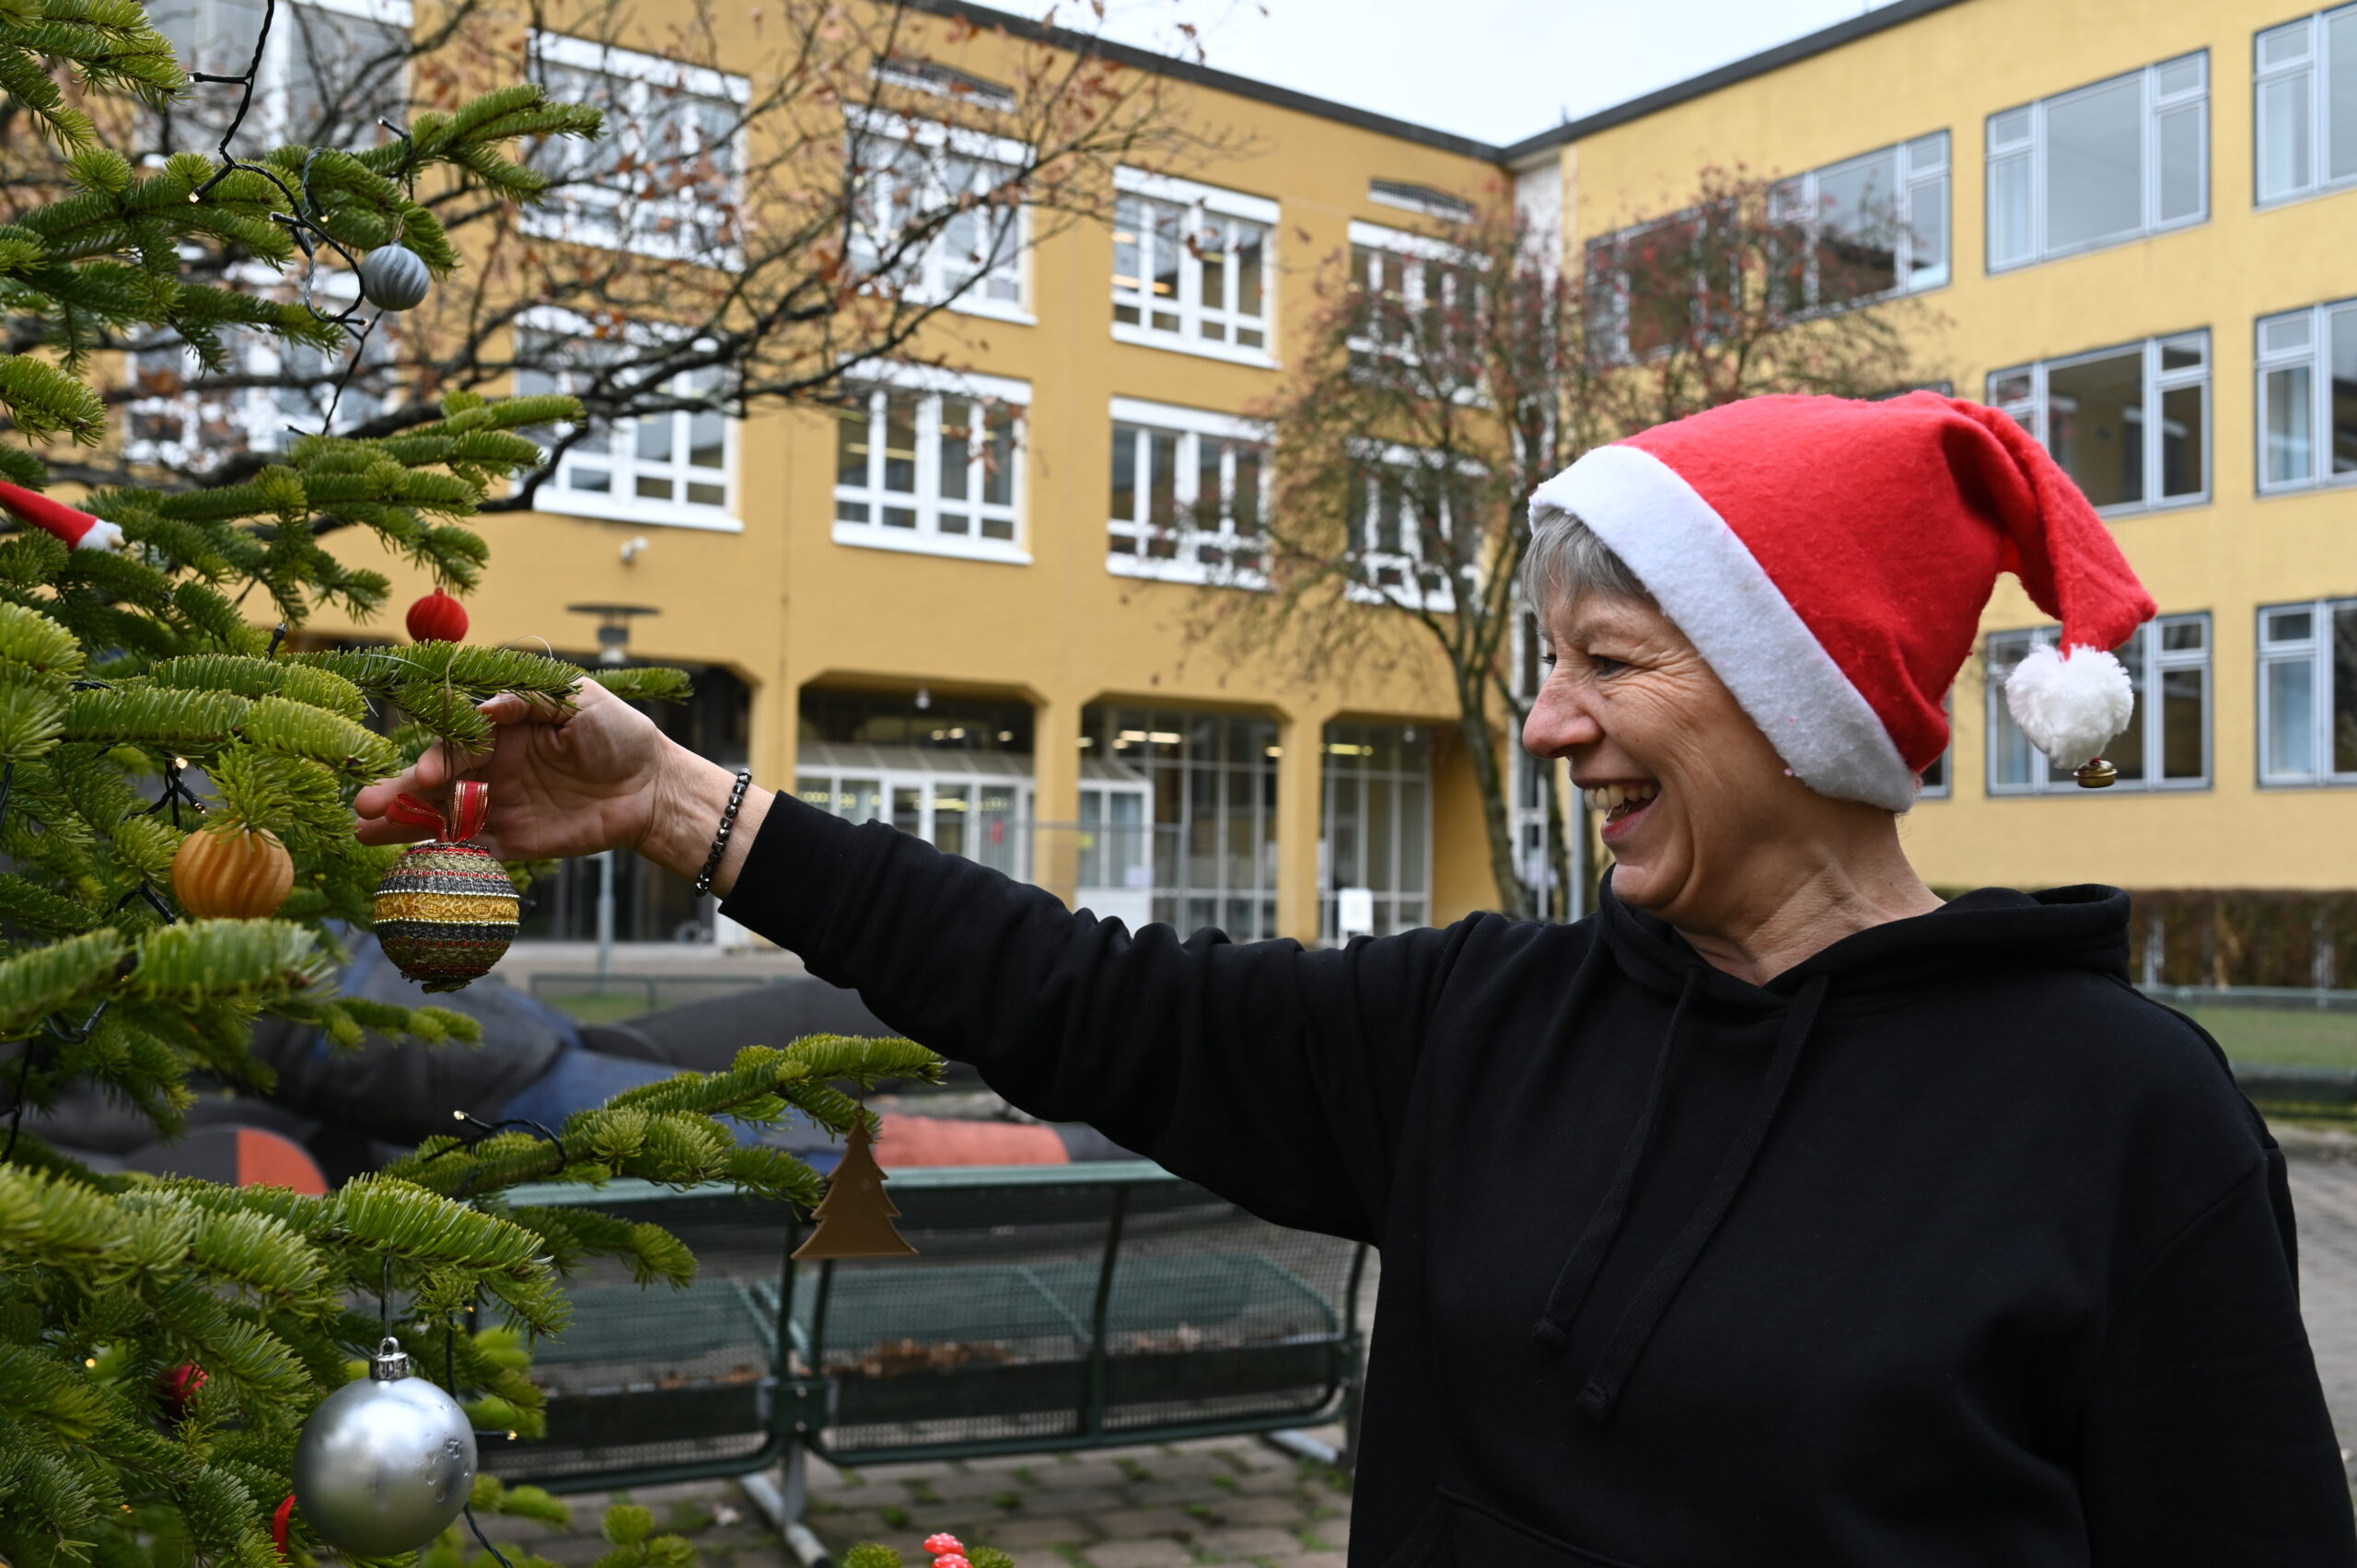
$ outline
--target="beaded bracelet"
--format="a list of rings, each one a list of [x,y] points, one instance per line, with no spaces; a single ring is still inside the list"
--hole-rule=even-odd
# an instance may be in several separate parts
[[[695,895],[702,896],[708,893],[722,862],[734,824],[752,775],[750,769],[740,769],[737,773],[730,796],[723,813],[706,861],[694,885]]]

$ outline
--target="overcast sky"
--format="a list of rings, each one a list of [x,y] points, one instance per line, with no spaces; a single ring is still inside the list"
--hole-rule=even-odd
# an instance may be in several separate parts
[[[1858,0],[1109,0],[1108,35],[1132,43],[1170,50],[1180,21],[1199,28],[1208,65],[1501,145],[1535,134],[1567,113],[1574,119],[1857,15],[1868,7]],[[1060,13],[1067,19],[1084,7],[1067,0]]]

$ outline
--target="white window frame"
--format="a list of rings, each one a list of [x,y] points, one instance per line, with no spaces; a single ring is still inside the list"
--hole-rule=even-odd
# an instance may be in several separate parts
[[[715,195],[699,191],[646,198],[621,187],[575,180],[542,205],[523,209],[519,221],[523,233],[537,238],[726,269],[742,265],[741,248],[732,243],[707,244],[697,238]],[[750,78],[570,35],[534,30],[528,37],[532,63],[611,77],[620,114],[609,113],[605,136],[628,156],[645,124],[653,122],[647,100],[656,91],[731,104],[741,121],[750,102]],[[749,138],[741,123],[731,133],[726,189],[717,200],[742,212]],[[574,156],[598,145],[557,137],[553,144]]]
[[[1183,524],[1174,528],[1159,528],[1148,518],[1108,517],[1107,569],[1110,575],[1171,582],[1265,590],[1269,585],[1265,570],[1231,564],[1239,552],[1265,552],[1268,535],[1238,533],[1232,502],[1237,476],[1233,453],[1222,460],[1223,503],[1216,530]],[[1116,396],[1111,401],[1111,424],[1146,434],[1172,435],[1178,438],[1173,479],[1175,505],[1181,518],[1199,517],[1201,442],[1207,439],[1258,445],[1261,449],[1258,515],[1265,520],[1273,494],[1271,428],[1265,423],[1237,415]],[[1142,439],[1135,444],[1132,490],[1142,499],[1146,494],[1146,444]],[[1114,537],[1133,540],[1139,548],[1127,553],[1111,547]],[[1157,557],[1150,549],[1155,542],[1167,543],[1175,553]],[[1220,557],[1216,563],[1202,560],[1205,550]]]
[[[2357,168],[2335,178],[2324,168],[2331,142],[2332,110],[2328,84],[2332,64],[2332,23],[2351,24],[2351,40],[2357,42],[2357,6],[2342,6],[2258,30],[2253,38],[2253,205],[2268,209],[2357,186]],[[2264,187],[2273,140],[2265,116],[2270,89],[2286,84],[2305,102],[2307,178],[2270,192]],[[2270,62],[2273,45],[2289,45],[2298,52],[2282,52]]]
[[[1986,270],[1993,275],[2207,223],[2212,204],[2209,106],[2211,82],[2206,49],[2177,56],[1990,115],[1986,122],[1984,185],[1984,240]],[[2059,247],[2048,243],[2045,221],[2048,153],[2047,122],[2050,109],[2113,87],[2131,78],[2139,83],[2142,99],[2142,169],[2139,193],[2142,222],[2134,229]],[[2155,219],[2161,198],[2160,123],[2165,117],[2186,111],[2199,117],[2200,200],[2192,215],[2165,220]],[[1994,213],[2001,173],[2025,162],[2027,168],[2028,247],[2026,256],[2000,260],[1995,251],[1998,226]],[[2161,74],[2188,62],[2200,63],[2196,86],[2162,96]],[[2014,116],[2021,116],[2019,134],[2012,134]]]
[[[683,461],[642,459],[637,453],[638,417],[615,420],[607,452],[584,451],[578,445],[564,452],[536,492],[532,506],[540,513],[722,532],[742,532],[741,488],[738,481],[741,420],[723,413],[723,462],[717,470],[692,466]],[[598,341],[595,324],[572,311],[543,306],[524,313],[517,321],[517,333]],[[692,411],[672,411],[647,417],[672,422],[672,452],[691,450]],[[716,483],[726,498],[717,504],[679,500],[677,485]],[[608,491],[569,488],[569,482],[585,469],[604,468],[611,483]],[[674,498],[644,497],[636,493],[640,477],[669,480],[675,486]],[[633,325],[624,329],[624,343],[646,343],[658,331],[651,326]],[[568,392],[575,383],[574,375],[560,370],[552,375],[554,391]],[[552,428],[561,436],[573,426],[563,423]]]
[[[1956,765],[1954,704],[1954,691],[1952,688],[1942,703],[1949,725],[1950,741],[1935,762],[1940,771],[1940,777],[1936,784],[1919,775],[1918,801],[1945,800],[1954,797]]]
[[[1701,226],[1707,243],[1708,226],[1719,218],[1724,204],[1697,205],[1591,238],[1582,251],[1584,304],[1590,332],[1590,352],[1601,364],[1624,365],[1676,352],[1678,341],[1656,345],[1638,354],[1631,345],[1633,288],[1627,255],[1631,244],[1656,230],[1682,223]],[[1699,266],[1688,293],[1689,326],[1712,306],[1710,282]],[[1750,286],[1748,280],[1731,278],[1726,283],[1732,295]]]
[[[1282,209],[1275,201],[1122,166],[1114,170],[1117,197],[1180,209],[1181,222],[1203,229],[1216,223],[1251,224],[1262,228],[1261,314],[1248,317],[1224,300],[1214,307],[1202,300],[1203,265],[1192,246],[1180,245],[1178,298],[1157,306],[1144,275],[1131,281],[1126,288],[1117,269],[1111,291],[1114,311],[1128,310],[1138,316],[1136,322],[1111,321],[1111,336],[1116,342],[1189,354],[1260,368],[1277,369],[1277,238]],[[1238,269],[1232,264],[1224,269],[1227,294],[1237,295]],[[1231,335],[1217,340],[1203,336],[1205,324],[1217,324]],[[1260,343],[1248,345],[1235,340],[1244,331],[1260,333]],[[1156,316],[1177,318],[1176,330],[1155,327]],[[1120,266],[1118,238],[1114,266]]]
[[[1028,489],[1025,478],[1030,383],[1000,377],[893,363],[864,366],[847,379],[851,391],[867,395],[871,434],[868,485],[860,488],[835,483],[835,502],[866,506],[867,521],[835,519],[831,534],[836,544],[1016,565],[1031,564],[1025,517]],[[1010,503],[986,505],[980,494],[987,425],[979,417],[970,424],[969,495],[966,501],[948,501],[940,496],[940,436],[944,401],[1003,406],[1012,414],[1012,453],[1008,473]],[[918,395],[914,493],[885,491],[879,482],[883,456],[871,435],[880,415],[876,401],[888,391]],[[970,533],[942,532],[939,520],[946,506],[967,514]],[[985,516],[1011,522],[1012,540],[984,538],[979,530]],[[914,511],[914,527],[888,526],[880,519],[886,505]]]
[[[2026,784],[1997,780],[1997,764],[2002,734],[2014,726],[2003,694],[2003,681],[1994,672],[1994,655],[1998,641],[2054,646],[2060,640],[2059,626],[1989,633],[1984,644],[1986,681],[1985,783],[1991,796],[2091,796],[2121,792],[2139,794],[2201,792],[2212,787],[2215,774],[2216,681],[2214,676],[2215,628],[2208,610],[2158,616],[2142,629],[2142,668],[2134,670],[2143,751],[2141,778],[2121,777],[2108,791],[2084,791],[2070,772],[2056,770],[2049,759],[2023,738],[2020,744],[2030,762],[2030,781]],[[2165,673],[2197,669],[2202,676],[2202,772],[2198,779],[2165,779],[2161,775],[2165,751],[2165,705],[2160,701]],[[2193,649],[2165,649],[2165,630],[2197,624],[2201,629],[2200,646]]]
[[[2255,329],[2256,477],[2261,494],[2296,494],[2357,483],[2357,470],[2334,473],[2333,383],[2330,346],[2336,323],[2357,333],[2357,299],[2343,299],[2259,318]],[[2291,478],[2270,478],[2269,432],[2276,400],[2274,377],[2303,370],[2307,373],[2308,472]],[[2292,330],[2304,329],[2305,341],[2292,343]]]
[[[1824,165],[1780,182],[1771,193],[1771,207],[1782,220],[1804,225],[1807,238],[1803,288],[1806,312],[1840,310],[1946,286],[1954,274],[1953,161],[1950,132],[1944,128]],[[1820,261],[1824,215],[1821,185],[1828,179],[1885,157],[1893,160],[1896,231],[1893,247],[1896,282],[1893,288],[1828,302],[1821,297]],[[1942,254],[1935,272],[1918,279],[1914,263],[1917,238],[1911,221],[1915,194],[1930,188],[1940,191]]]
[[[1451,308],[1460,275],[1469,266],[1480,265],[1480,259],[1468,257],[1461,248],[1421,235],[1354,220],[1349,224],[1348,238],[1351,250],[1351,287],[1359,288],[1359,252],[1364,250],[1399,267],[1399,286],[1396,293],[1411,314],[1421,310],[1432,300],[1435,280],[1439,285],[1440,307]],[[1416,353],[1412,343],[1379,343],[1371,338],[1353,334],[1346,346],[1354,362],[1362,356],[1411,360]],[[1457,400],[1464,402],[1479,396],[1479,387],[1456,388]]]
[[[413,0],[289,0],[263,49],[252,99],[239,134],[237,149],[250,157],[296,139],[290,87],[296,51],[303,47],[301,12],[308,10],[369,22],[394,31],[413,34],[415,24]],[[181,108],[202,107],[225,126],[236,105],[238,88],[224,83],[199,87],[202,94],[223,95],[219,100],[195,99]],[[163,29],[172,26],[175,12],[197,13],[211,9],[213,0],[150,0],[150,19]],[[252,57],[250,35],[226,59],[180,63],[188,69],[216,69],[224,74],[243,70]],[[406,98],[406,81],[396,94],[396,102]],[[385,134],[372,127],[363,127],[374,137]]]
[[[2334,659],[2332,624],[2336,612],[2357,612],[2357,598],[2343,598],[2265,605],[2258,610],[2258,710],[2256,773],[2262,788],[2345,787],[2357,784],[2357,771],[2333,771]],[[2271,772],[2268,766],[2276,721],[2267,685],[2271,668],[2284,665],[2305,666],[2310,673],[2311,720],[2310,756],[2316,765],[2303,772]],[[2310,614],[2310,631],[2305,637],[2272,635],[2273,617],[2289,612]]]
[[[1445,614],[1455,613],[1455,583],[1446,569],[1440,570],[1437,586],[1428,585],[1423,577],[1422,528],[1403,513],[1399,551],[1380,550],[1378,535],[1381,486],[1376,478],[1384,469],[1399,469],[1417,476],[1430,466],[1430,455],[1404,444],[1361,441],[1353,444],[1353,457],[1366,479],[1363,484],[1364,507],[1360,516],[1349,520],[1356,568],[1345,591],[1353,600],[1377,604],[1387,598],[1405,609]],[[1443,493],[1438,530],[1446,538],[1454,530],[1447,494]],[[1469,462],[1460,461],[1458,472],[1476,479],[1480,471]],[[1399,582],[1380,582],[1380,573],[1399,572]]]
[[[852,822],[879,821],[896,827],[899,791],[914,791],[918,813],[914,828],[902,830],[938,848],[943,822],[953,815],[976,840],[948,853],[998,869],[1019,880],[1030,880],[1033,841],[1035,785],[1028,768],[984,769],[965,761],[971,754],[952,750],[923,750],[911,747],[870,748],[819,746],[816,754],[798,760],[795,784],[796,797],[823,811]],[[992,790],[1011,796],[1011,811],[989,812],[980,808]],[[894,755],[870,764],[842,753],[888,750]],[[1002,842],[986,846],[978,840],[993,825],[1004,830]],[[854,785],[868,785],[876,791],[872,803],[862,799]]]
[[[960,279],[958,263],[949,255],[947,226],[935,235],[900,289],[901,296],[915,304],[941,304],[955,312],[1025,326],[1039,324],[1032,308],[1031,218],[1028,205],[1007,212],[1005,228],[993,245],[990,263]],[[989,188],[989,171],[1012,171],[1030,162],[1030,149],[1019,142],[962,127],[854,109],[847,112],[847,158],[859,157],[877,166],[882,148],[915,150],[924,160],[925,186],[922,212],[937,213],[955,200],[944,173],[950,159],[964,163],[977,196]],[[909,214],[887,214],[878,221],[873,240],[853,234],[853,250],[883,244]],[[992,297],[993,284],[1011,288],[1013,298]],[[880,166],[865,171],[870,180],[883,178]]]
[[[194,385],[204,373],[193,350],[176,342],[145,353],[123,354],[123,371],[134,387],[138,387],[145,362],[176,355],[181,388],[172,393],[137,397],[124,404],[124,456],[133,462],[157,463],[192,473],[206,473],[241,452],[276,453],[319,425],[331,399],[335,402],[334,430],[348,431],[381,411],[383,402],[366,388],[366,376],[391,369],[401,331],[398,320],[385,320],[358,346],[348,342],[325,355],[342,375],[355,352],[365,364],[338,399],[331,386],[312,389],[253,386],[198,390]],[[231,373],[274,377],[304,350],[261,330],[232,325],[221,334]],[[298,296],[298,285],[261,262],[232,267],[228,279],[257,296],[290,301]],[[359,295],[356,275],[345,269],[324,271],[311,283],[309,294],[320,309],[333,314],[352,306]],[[178,424],[177,435],[156,434],[166,424]],[[227,441],[219,433],[225,426],[238,434]],[[148,428],[134,436],[134,420]]]
[[[2015,419],[2050,450],[2049,411],[2049,372],[2142,350],[2143,361],[2142,399],[2149,433],[2143,442],[2143,501],[2112,504],[2096,509],[2107,517],[2208,505],[2214,496],[2215,364],[2208,329],[2203,328],[1998,369],[1989,372],[1987,401]],[[2165,443],[2148,436],[2165,392],[2199,386],[2202,393],[2201,463],[2204,484],[2199,493],[2162,496]],[[2201,362],[2192,368],[2163,369],[2164,346],[2181,349],[2199,343]],[[2001,396],[2001,383],[2013,377],[2027,377],[2027,396]]]

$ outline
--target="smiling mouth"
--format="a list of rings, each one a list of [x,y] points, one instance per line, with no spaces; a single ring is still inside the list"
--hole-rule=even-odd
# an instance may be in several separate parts
[[[1583,789],[1582,794],[1589,809],[1602,812],[1607,825],[1622,821],[1642,810],[1659,796],[1660,786],[1656,783],[1609,784]]]

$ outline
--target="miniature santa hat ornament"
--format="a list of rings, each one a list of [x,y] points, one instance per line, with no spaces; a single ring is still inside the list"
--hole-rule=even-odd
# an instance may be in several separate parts
[[[121,550],[126,540],[121,528],[115,524],[65,505],[48,497],[9,482],[0,482],[0,505],[22,521],[48,532],[73,549]]]
[[[2004,680],[2010,711],[2029,739],[2066,772],[2088,763],[2082,783],[2110,782],[2096,760],[2133,713],[2131,678],[2111,653],[2157,611],[2093,506],[2039,444],[2009,417],[1983,406],[1922,391],[1882,402],[1774,395],[1726,405],[1591,451],[1538,489],[1530,501],[1533,527],[1563,513],[1577,517],[1621,559],[1722,679],[1800,780],[1822,794],[1901,811],[1914,802],[1920,775],[1948,746],[1945,697],[1976,642],[1979,620],[2001,571],[2015,575],[2039,609],[2061,622],[2061,650],[2039,647]]]

